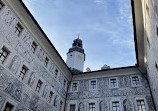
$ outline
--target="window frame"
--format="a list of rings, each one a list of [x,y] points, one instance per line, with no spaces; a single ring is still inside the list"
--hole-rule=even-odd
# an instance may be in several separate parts
[[[97,90],[97,79],[92,79],[94,80],[89,80],[89,90],[93,90],[91,91],[96,90]],[[96,88],[94,89],[91,88],[91,83],[92,81],[96,81]]]
[[[118,88],[119,88],[119,84],[118,79],[117,77],[111,77],[113,78],[109,78],[109,88],[113,89]],[[111,87],[112,85],[111,86],[111,81],[112,79],[116,79],[116,87]]]
[[[140,100],[144,100],[145,106],[145,110],[148,111],[149,109],[147,102],[145,98],[146,97],[139,97],[135,99],[135,102],[136,110],[138,110],[137,101]]]
[[[35,53],[38,45],[37,44],[34,40],[31,45],[31,49],[32,53]]]
[[[141,80],[140,75],[132,75],[131,77],[130,75],[131,81],[132,88],[133,87],[137,87],[141,86]],[[139,81],[139,84],[138,85],[134,85],[133,82],[133,77],[138,77]]]
[[[11,52],[7,49],[9,48],[6,48],[4,45],[0,50],[0,59],[1,63],[0,61],[0,64],[4,64],[6,61],[10,53]],[[5,55],[2,55],[4,52],[7,53],[7,54],[4,60],[2,61],[1,61],[1,56],[5,57],[3,56]],[[1,52],[2,50],[2,54]]]
[[[2,111],[3,111],[7,103],[8,103],[14,106],[12,110],[10,111],[15,111],[17,104],[16,102],[8,98],[7,98],[2,106]]]
[[[114,106],[113,108],[113,103],[118,103],[119,107],[119,110],[117,111],[121,111],[121,106],[120,101],[112,101],[111,106],[112,110],[110,111],[113,111]]]
[[[96,103],[94,102],[90,102],[88,105],[88,111],[96,111]],[[92,107],[89,106],[92,104]],[[93,108],[94,108],[94,109],[93,110]]]
[[[35,92],[40,93],[43,83],[43,82],[39,79],[36,85]],[[38,86],[39,81],[41,83],[40,85],[40,89]],[[39,88],[38,90],[36,89]]]
[[[54,92],[52,90],[49,91],[48,100],[50,104],[52,102],[53,96],[54,95]],[[51,97],[50,94],[51,94]],[[52,94],[51,93],[52,93]]]
[[[24,28],[23,27],[19,21],[14,28],[14,33],[19,37],[21,34]],[[20,30],[19,31],[19,29],[20,29]],[[18,32],[18,33],[17,34],[17,32]]]
[[[47,57],[45,57],[44,64],[45,67],[47,67],[49,62],[49,58]]]
[[[59,71],[56,67],[55,70],[55,77],[54,75],[55,79],[57,79],[59,74]]]
[[[23,81],[29,69],[24,65],[21,67],[20,74],[18,76],[19,79]],[[24,74],[23,69],[25,69],[25,73]],[[22,74],[23,76],[24,77],[21,76]]]
[[[3,1],[2,3],[2,0],[0,2],[0,4],[2,7],[1,6],[0,11],[4,8],[5,5]]]
[[[77,92],[78,92],[79,82],[80,81],[73,81],[71,84],[71,92]],[[73,83],[77,83],[77,90],[75,91],[73,89]]]
[[[76,111],[76,104],[70,104],[69,106],[69,110],[67,111],[71,111],[71,106],[75,106],[74,109],[75,107],[75,111]]]

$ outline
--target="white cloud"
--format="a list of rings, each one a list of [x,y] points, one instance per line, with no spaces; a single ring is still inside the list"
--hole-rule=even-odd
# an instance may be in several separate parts
[[[102,0],[94,0],[94,3],[99,4],[104,4],[104,1]]]

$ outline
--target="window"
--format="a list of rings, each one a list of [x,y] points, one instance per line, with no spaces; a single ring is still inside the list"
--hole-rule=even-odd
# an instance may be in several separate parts
[[[23,28],[22,27],[19,22],[15,27],[14,32],[15,32],[18,37],[22,31]]]
[[[9,51],[8,51],[3,47],[0,51],[0,63],[2,63],[3,64],[7,57],[9,53]]]
[[[20,72],[19,78],[22,80],[23,80],[26,73],[28,69],[24,66],[23,66]]]
[[[64,80],[64,88],[66,85],[66,80]]]
[[[50,103],[53,96],[54,93],[51,91],[50,90],[49,97],[49,101]]]
[[[58,70],[56,68],[55,73],[55,78],[57,78],[58,74]]]
[[[35,53],[37,46],[38,45],[34,42],[33,42],[31,47],[31,51],[34,53]]]
[[[115,78],[111,79],[110,80],[110,87],[113,88],[118,88],[117,79]]]
[[[132,85],[135,86],[141,85],[140,84],[139,77],[137,76],[133,76],[132,79]]]
[[[41,80],[39,80],[37,84],[36,89],[36,90],[34,91],[39,92],[42,85],[43,84]]]
[[[75,105],[70,105],[70,111],[75,111]]]
[[[117,102],[112,102],[112,111],[120,111],[120,108],[118,100]]]
[[[44,66],[47,67],[49,60],[47,57],[45,59]]]
[[[89,103],[89,111],[95,111],[95,103]]]
[[[0,10],[4,7],[4,3],[3,5],[2,1],[0,1]]]
[[[156,62],[155,61],[155,66],[156,70],[158,70],[158,66]]]
[[[90,80],[90,89],[95,90],[96,88],[96,80],[92,80],[91,82]]]
[[[62,107],[63,103],[64,102],[60,101],[60,111],[62,110]]]
[[[14,106],[11,104],[7,102],[5,106],[3,111],[12,111]]]
[[[137,100],[137,105],[138,111],[145,111],[146,107],[145,109],[145,104],[144,100]]]
[[[72,91],[77,91],[78,89],[78,84],[79,83],[75,82],[73,83],[72,84]]]

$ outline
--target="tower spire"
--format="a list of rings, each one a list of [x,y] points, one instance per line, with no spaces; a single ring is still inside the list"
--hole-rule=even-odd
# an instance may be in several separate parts
[[[78,33],[78,40],[80,36],[80,33]]]

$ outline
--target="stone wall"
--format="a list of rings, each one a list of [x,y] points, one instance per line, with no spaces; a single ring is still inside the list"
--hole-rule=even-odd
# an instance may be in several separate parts
[[[37,39],[38,38],[33,36],[29,31],[23,22],[23,20],[19,19],[19,17],[15,15],[14,11],[8,6],[6,1],[2,1],[4,4],[3,8],[0,11],[0,49],[2,49],[2,47],[6,47],[9,52],[9,54],[3,64],[0,64],[0,109],[1,111],[4,107],[4,106],[7,101],[11,102],[14,106],[14,110],[17,111],[63,111],[64,109],[64,105],[66,97],[66,93],[68,84],[67,76],[66,78],[62,73],[61,68],[55,64],[55,63],[49,56],[41,46],[38,41]],[[28,70],[23,80],[19,80],[19,75],[23,65],[25,65],[28,69]],[[18,22],[22,25],[23,29],[19,36],[16,35],[14,31],[14,30],[16,26]],[[42,85],[40,89],[39,93],[35,91],[38,81],[39,80],[41,80],[43,84]],[[31,50],[31,46],[34,41],[37,45],[37,48],[34,54]],[[51,91],[54,93],[50,103],[49,101],[49,92]],[[46,56],[49,60],[47,67],[44,66],[44,63]],[[56,78],[55,72],[56,68],[58,70],[58,74]],[[60,109],[60,105],[61,101],[63,103],[61,107]]]
[[[158,40],[158,1],[156,0],[144,0],[146,1],[142,2],[143,11],[144,23],[144,30],[145,28],[144,34],[145,44],[144,42],[145,51],[146,63],[148,75],[149,80],[151,89],[153,94],[153,96],[155,103],[156,108],[158,111],[158,90],[158,79],[157,81],[158,75],[158,66],[157,68],[158,60],[158,44],[157,46]]]
[[[112,111],[112,101],[119,101],[120,105],[120,111],[138,111],[136,101],[138,99],[144,99],[145,101],[146,110],[149,111],[155,111],[154,108],[153,103],[148,84],[145,78],[142,74],[138,73],[128,74],[124,74],[124,72],[122,72],[122,75],[110,75],[112,76],[98,78],[96,74],[96,78],[90,79],[84,79],[84,78],[72,81],[72,82],[77,81],[79,84],[78,91],[76,92],[72,92],[71,90],[72,86],[70,84],[69,90],[67,96],[66,108],[67,110],[65,111],[70,111],[70,105],[76,104],[76,110],[74,111],[88,111],[89,105],[89,103],[94,102],[96,106],[96,111]],[[132,86],[131,79],[131,77],[136,76],[137,76],[137,74],[140,80],[140,85],[136,87]],[[118,88],[110,88],[110,84],[109,82],[110,78],[114,78],[116,77],[118,81]],[[91,80],[96,80],[97,82],[97,90],[89,90],[89,81]],[[80,78],[79,75],[78,78]]]

